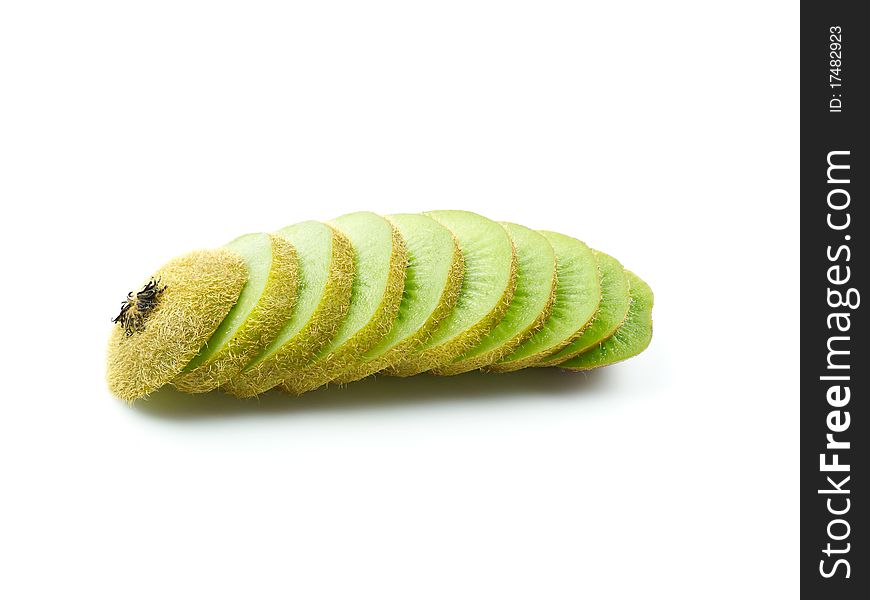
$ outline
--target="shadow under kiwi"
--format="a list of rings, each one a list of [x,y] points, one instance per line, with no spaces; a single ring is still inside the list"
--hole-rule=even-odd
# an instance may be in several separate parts
[[[300,396],[294,396],[276,389],[256,397],[243,399],[218,391],[201,394],[183,393],[168,385],[134,404],[135,409],[154,417],[169,419],[190,419],[240,416],[248,414],[301,413],[317,413],[377,409],[434,403],[500,402],[509,399],[532,402],[540,401],[541,397],[571,399],[582,399],[604,384],[607,377],[606,369],[575,373],[552,368],[533,368],[509,373],[473,372],[444,377],[425,374],[404,378],[400,377],[378,376],[341,386],[330,385]]]

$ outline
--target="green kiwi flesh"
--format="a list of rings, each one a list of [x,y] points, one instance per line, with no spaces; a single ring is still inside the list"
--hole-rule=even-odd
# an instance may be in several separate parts
[[[298,265],[294,247],[283,239],[262,232],[240,236],[225,247],[241,256],[247,268],[248,279],[236,303],[216,330],[194,358],[172,382],[174,386],[182,391],[197,393],[207,392],[217,388],[239,372],[264,344],[272,339],[285,319],[292,313],[298,286]]]
[[[371,349],[360,357],[357,363],[336,378],[335,383],[349,383],[375,373],[396,363],[415,350],[427,339],[453,309],[462,283],[463,271],[463,261],[458,242],[448,229],[430,217],[419,214],[396,214],[387,217],[398,229],[407,244],[408,258],[403,295],[395,322],[387,335]]]
[[[459,242],[464,262],[464,276],[455,307],[426,342],[402,362],[386,370],[390,375],[409,376],[448,365],[455,358],[473,347],[498,324],[509,307],[516,284],[516,260],[514,246],[506,230],[497,223],[471,212],[454,210],[424,213],[450,229]]]
[[[319,350],[311,362],[288,374],[283,384],[285,390],[298,394],[315,389],[329,382],[353,365],[360,355],[368,351],[388,333],[396,318],[403,293],[407,253],[406,247],[399,230],[385,218],[370,212],[356,212],[337,218],[331,223],[348,237],[354,250],[354,275],[349,308],[334,337]]]
[[[626,318],[630,304],[629,279],[620,261],[604,253],[592,250],[598,262],[601,280],[602,299],[597,312],[592,322],[579,337],[558,352],[540,361],[536,366],[550,366],[557,365],[578,355],[593,347],[613,334]]]
[[[511,371],[531,366],[543,358],[561,349],[579,336],[596,312],[600,303],[601,295],[597,262],[591,249],[584,243],[566,235],[545,231],[540,232],[552,245],[556,255],[557,265],[557,283],[555,299],[549,316],[540,329],[509,355],[488,368],[497,371]]]
[[[654,299],[653,292],[647,284],[633,273],[627,272],[629,280],[631,302],[627,317],[613,335],[596,346],[580,355],[558,365],[562,369],[578,371],[592,369],[616,363],[637,355],[648,347],[652,336],[652,311]]]
[[[542,234],[525,227],[510,223],[501,223],[510,236],[516,249],[517,265],[517,277],[516,288],[510,305],[505,315],[495,328],[487,334],[481,342],[448,365],[437,370],[438,375],[452,375],[488,366],[510,353],[540,328],[547,318],[555,298],[556,280],[556,257],[552,246]]]
[[[313,360],[314,356],[335,334],[349,307],[353,278],[353,248],[345,235],[327,224],[316,221],[306,221],[280,229],[277,234],[296,246],[299,263],[300,286],[296,307],[290,318],[285,321],[275,338],[256,355],[242,372],[224,385],[225,390],[236,396],[247,397],[262,393],[278,385],[291,373]]]

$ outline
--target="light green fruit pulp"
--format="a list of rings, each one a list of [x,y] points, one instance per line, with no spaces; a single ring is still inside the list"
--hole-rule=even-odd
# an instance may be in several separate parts
[[[298,261],[293,245],[276,236],[262,233],[244,235],[227,244],[226,248],[242,257],[248,270],[248,279],[236,303],[211,337],[184,369],[172,382],[175,387],[186,392],[201,393],[215,389],[239,373],[260,348],[275,336],[281,324],[293,312],[298,289]]]
[[[591,249],[584,243],[571,237],[542,230],[541,234],[552,244],[557,260],[557,284],[555,300],[549,316],[539,331],[520,345],[515,351],[488,368],[497,371],[511,371],[531,366],[541,359],[561,349],[580,335],[597,310],[601,297],[598,266]]]
[[[396,320],[388,334],[370,350],[361,356],[353,366],[336,378],[335,383],[348,383],[365,377],[397,363],[423,343],[453,309],[461,286],[463,274],[463,263],[462,254],[457,241],[449,230],[430,217],[418,214],[398,214],[387,217],[398,229],[407,244],[408,258],[403,295]]]
[[[629,285],[629,278],[620,262],[605,253],[593,250],[598,263],[601,279],[602,299],[597,312],[592,322],[577,339],[558,352],[540,361],[536,366],[550,366],[557,365],[586,351],[612,335],[626,318],[630,306]]]
[[[514,246],[505,229],[497,223],[471,212],[450,210],[425,213],[451,230],[459,242],[463,257],[465,269],[462,284],[455,307],[429,339],[416,351],[399,364],[386,370],[391,375],[408,376],[445,366],[455,358],[473,347],[498,324],[507,310],[512,298],[516,284],[516,260]]]
[[[500,223],[508,232],[516,248],[517,266],[517,284],[511,303],[505,315],[496,327],[476,346],[436,372],[440,375],[453,375],[488,366],[510,353],[540,328],[547,318],[555,298],[556,276],[556,257],[552,246],[542,234],[525,227],[510,223]]]
[[[647,284],[633,273],[627,272],[629,280],[631,300],[627,318],[611,337],[584,353],[559,365],[560,368],[577,371],[593,369],[622,361],[637,355],[648,347],[652,336],[652,319],[651,315],[654,299],[653,292]]]
[[[347,237],[328,225],[317,221],[305,221],[281,229],[277,234],[296,246],[299,263],[300,283],[297,305],[292,315],[287,319],[274,339],[259,352],[240,374],[223,386],[229,392],[242,398],[262,393],[281,383],[289,373],[312,361],[316,352],[334,336],[349,307],[353,275],[353,250]]]
[[[282,387],[291,393],[300,394],[328,383],[350,367],[389,332],[397,315],[403,292],[408,252],[399,230],[383,217],[370,212],[357,212],[337,218],[331,223],[348,237],[354,250],[354,276],[349,309],[336,334],[314,357],[312,361],[287,375]]]

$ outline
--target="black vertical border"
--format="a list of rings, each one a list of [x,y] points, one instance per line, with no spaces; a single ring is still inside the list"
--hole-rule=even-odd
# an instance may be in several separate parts
[[[865,2],[801,2],[800,51],[800,84],[801,294],[800,435],[801,439],[800,542],[801,592],[805,597],[839,599],[870,598],[870,534],[867,530],[870,497],[868,490],[867,448],[870,444],[870,385],[870,363],[866,349],[870,342],[866,314],[870,308],[870,290],[864,285],[867,279],[867,239],[870,234],[870,199],[867,113],[870,109],[866,83],[870,73],[867,50],[870,39],[870,20]],[[835,437],[851,443],[849,450],[826,450],[829,416],[832,410],[849,411],[849,428]],[[831,27],[842,28],[841,88],[830,87]],[[840,361],[848,361],[852,368],[835,372],[828,370],[828,339],[833,335],[848,335],[848,342],[837,342],[851,353]],[[868,294],[856,309],[829,307],[828,288],[845,290],[851,287]],[[849,163],[848,185],[828,183],[828,154],[833,151],[848,151],[849,155],[838,155],[836,161]],[[829,405],[826,395],[830,386],[837,383],[849,386],[851,394],[848,405],[837,408]],[[819,455],[827,452],[829,459],[836,452],[841,463],[849,463],[849,472],[821,472]],[[850,198],[848,209],[831,211],[827,196],[834,188],[846,188]],[[829,330],[828,315],[833,312],[850,312],[850,331],[846,333]],[[849,266],[850,282],[835,287],[828,280],[828,268],[840,264],[840,278]],[[851,479],[843,486],[850,494],[823,494],[818,491],[830,487],[827,475],[840,482],[845,474]],[[841,563],[830,579],[820,573],[820,560],[829,571],[839,557],[849,561],[850,578],[845,578],[845,566]],[[851,221],[847,230],[835,231],[826,223],[830,212],[835,223],[842,223],[846,211]],[[849,531],[844,540],[829,539],[828,526],[836,518],[847,520],[848,528],[842,522],[832,525],[832,533],[838,537]],[[851,380],[839,382],[821,380],[822,375],[847,374]],[[834,510],[842,510],[849,497],[849,512],[839,516],[830,513],[826,502],[831,499]],[[849,246],[849,261],[844,250],[834,262],[828,258],[842,245]],[[842,112],[831,112],[831,99],[842,99]],[[842,554],[825,555],[828,542],[836,549],[850,549]],[[833,202],[841,204],[845,196],[837,191]],[[841,413],[833,420],[836,427],[846,417]]]

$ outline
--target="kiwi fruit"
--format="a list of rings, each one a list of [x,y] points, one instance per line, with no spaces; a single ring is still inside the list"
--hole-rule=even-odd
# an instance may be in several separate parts
[[[236,303],[248,278],[247,266],[241,256],[227,248],[197,251],[172,260],[156,271],[137,292],[129,292],[111,332],[107,356],[107,381],[111,392],[117,397],[130,402],[151,393],[170,381],[190,362],[218,327]]]
[[[481,368],[494,363],[510,353],[540,328],[548,317],[555,298],[556,286],[556,256],[552,246],[544,236],[533,230],[511,223],[501,223],[508,233],[516,249],[517,269],[516,287],[511,302],[505,315],[495,328],[474,347],[448,365],[437,369],[435,373],[441,375],[453,375]]]
[[[398,228],[407,246],[408,257],[403,294],[397,317],[388,334],[371,349],[360,356],[354,365],[335,379],[335,383],[348,383],[378,372],[400,361],[411,352],[417,349],[438,327],[443,320],[454,308],[463,279],[464,263],[459,244],[452,232],[429,216],[418,214],[397,214],[386,217]]]
[[[598,310],[591,323],[579,337],[559,351],[538,362],[535,366],[550,366],[557,365],[586,351],[612,335],[625,319],[630,306],[629,278],[622,265],[618,260],[602,252],[593,249],[599,267],[602,298]]]
[[[300,394],[324,385],[352,366],[359,357],[379,342],[390,330],[397,316],[403,294],[405,275],[408,258],[406,245],[397,227],[385,218],[370,212],[356,212],[337,218],[331,223],[348,237],[354,249],[354,275],[349,308],[334,337],[320,349],[310,362],[288,374],[281,386],[288,392]]]
[[[557,264],[557,282],[555,298],[548,317],[541,328],[510,354],[486,368],[495,371],[512,371],[532,366],[544,357],[560,350],[580,335],[597,311],[601,298],[598,265],[592,250],[584,243],[574,238],[554,232],[542,231],[542,235],[550,242],[555,252]]]
[[[295,310],[271,342],[265,345],[243,370],[223,385],[226,391],[240,397],[250,397],[264,392],[278,385],[292,372],[297,371],[313,360],[316,353],[334,336],[350,305],[354,268],[353,247],[346,235],[331,225],[316,221],[306,221],[280,229],[276,235],[285,239],[297,249],[300,284]]]
[[[390,375],[409,376],[448,365],[457,357],[477,345],[501,320],[509,307],[516,285],[516,255],[514,245],[505,229],[497,223],[471,212],[455,210],[426,212],[425,213],[451,230],[459,242],[464,262],[463,280],[454,308],[426,342],[403,361],[384,371]]]
[[[652,336],[652,312],[654,297],[651,288],[641,279],[633,273],[627,271],[630,295],[630,305],[626,319],[613,335],[589,350],[573,358],[558,365],[562,369],[577,371],[589,370],[620,362],[637,355],[648,347]]]
[[[272,339],[292,312],[298,289],[298,268],[295,247],[280,236],[259,233],[242,236],[229,243],[226,248],[240,255],[245,262],[248,273],[247,281],[233,307],[199,352],[171,382],[175,387],[184,392],[207,392],[217,388],[239,372],[260,349]]]
[[[566,235],[493,220],[465,210],[382,216],[369,212],[354,212],[328,222],[304,221],[271,233],[247,234],[216,250],[200,250],[169,261],[124,299],[110,336],[105,375],[112,394],[130,402],[168,384],[186,392],[203,393],[218,387],[238,397],[251,397],[277,387],[296,395],[330,384],[343,385],[372,375],[409,376],[427,372],[437,375],[452,375],[474,370],[497,372],[544,366],[578,371],[601,367],[633,356],[648,347],[652,333],[652,291],[639,277],[624,269],[618,260]]]

